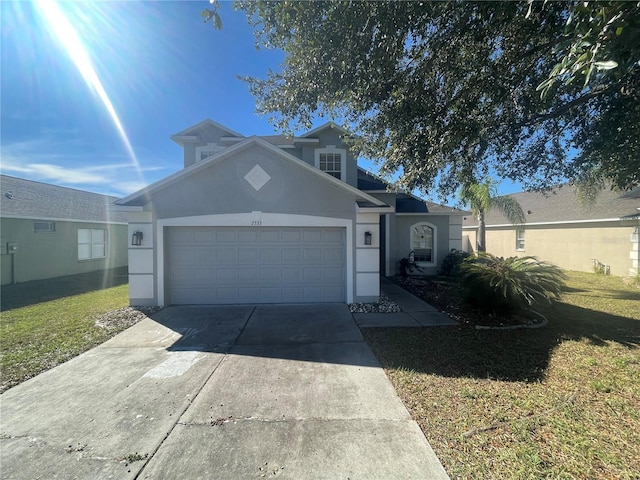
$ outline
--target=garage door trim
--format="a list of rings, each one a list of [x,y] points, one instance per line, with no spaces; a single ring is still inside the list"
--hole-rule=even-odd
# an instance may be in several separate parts
[[[282,214],[251,212],[252,213],[211,215],[162,219],[156,221],[157,271],[156,282],[159,305],[165,305],[165,242],[164,235],[166,227],[255,227],[257,223],[262,227],[345,227],[345,252],[346,256],[345,275],[345,290],[347,303],[353,303],[353,280],[354,276],[353,247],[353,219],[302,215]]]

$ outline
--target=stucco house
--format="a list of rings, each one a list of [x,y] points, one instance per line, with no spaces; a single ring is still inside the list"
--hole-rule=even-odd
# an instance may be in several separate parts
[[[583,206],[578,200],[574,186],[569,184],[557,187],[546,193],[534,192],[517,193],[510,196],[519,202],[526,216],[526,224],[517,226],[511,225],[498,211],[491,211],[486,217],[486,243],[488,252],[505,257],[531,255],[570,270],[593,271],[595,261],[606,266],[610,273],[619,276],[638,275],[640,252],[638,242],[638,233],[640,226],[640,187],[624,194],[609,190],[602,191],[598,196],[595,205]],[[469,214],[464,219],[463,229],[465,249],[474,251],[476,243],[477,221]]]
[[[112,204],[118,198],[109,196],[27,180],[0,174],[0,267],[2,285],[57,277],[126,266],[128,261],[127,242],[127,226],[125,214],[112,211]]]
[[[275,303],[356,302],[378,299],[381,275],[394,275],[400,259],[412,251],[427,273],[435,273],[445,255],[453,248],[462,248],[462,211],[426,202],[406,193],[391,193],[383,181],[359,168],[345,141],[348,132],[330,122],[297,137],[273,136],[246,136],[208,119],[171,136],[184,150],[184,168],[144,189],[119,200],[115,204],[129,214],[129,238],[138,232],[139,244],[129,246],[129,274],[130,302],[134,305]]]

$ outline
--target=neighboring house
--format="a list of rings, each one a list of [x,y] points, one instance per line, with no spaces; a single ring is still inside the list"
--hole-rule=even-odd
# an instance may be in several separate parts
[[[2,285],[63,276],[123,266],[127,266],[127,227],[125,215],[121,212],[112,212],[114,197],[46,184],[0,174],[0,260]]]
[[[394,275],[400,259],[414,250],[415,258],[427,273],[435,273],[450,248],[462,248],[462,211],[425,202],[407,194],[389,192],[384,182],[359,168],[356,160],[343,140],[348,133],[330,122],[299,137],[269,136],[244,136],[210,120],[206,120],[170,137],[184,148],[184,169],[116,202],[124,210],[129,210],[129,236],[141,232],[141,244],[129,248],[129,272],[130,302],[135,305],[270,303],[354,302],[375,300],[379,297],[380,275]]]
[[[486,237],[487,251],[499,256],[535,256],[566,269],[582,271],[593,271],[595,261],[608,266],[611,274],[622,276],[637,275],[639,264],[638,232],[640,224],[640,187],[625,194],[608,190],[602,191],[598,196],[594,205],[590,207],[582,206],[577,198],[575,188],[569,184],[553,189],[548,193],[526,192],[510,195],[520,203],[527,219],[524,225],[513,226],[498,211],[491,211],[486,218]],[[476,246],[477,221],[473,216],[465,216],[463,231],[468,240],[464,242],[468,251]]]

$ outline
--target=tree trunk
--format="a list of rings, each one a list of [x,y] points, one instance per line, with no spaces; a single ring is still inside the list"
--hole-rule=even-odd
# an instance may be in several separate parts
[[[485,212],[481,210],[478,213],[477,219],[478,219],[477,245],[477,252],[486,252],[486,247],[485,216]]]

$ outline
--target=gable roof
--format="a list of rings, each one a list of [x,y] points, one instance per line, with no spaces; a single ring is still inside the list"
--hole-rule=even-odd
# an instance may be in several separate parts
[[[116,201],[115,205],[132,206],[141,206],[148,203],[150,195],[172,184],[182,181],[222,160],[250,147],[256,145],[280,157],[301,167],[316,176],[322,181],[329,182],[342,189],[354,195],[359,199],[367,201],[378,206],[386,206],[386,204],[370,195],[355,188],[312,166],[257,136],[252,136],[232,146],[220,151],[200,162],[196,163],[162,179],[143,189]]]
[[[310,137],[315,135],[320,132],[327,129],[335,129],[346,135],[352,135],[350,132],[336,124],[335,122],[329,121],[301,135],[302,138]]]
[[[1,192],[0,205],[0,216],[7,218],[23,218],[47,220],[52,219],[92,222],[111,223],[126,223],[126,215],[122,212],[111,211],[112,206],[117,197],[110,196],[13,177],[5,175],[0,175],[0,188]]]
[[[454,207],[427,201],[412,194],[401,191],[388,190],[391,185],[373,173],[367,171],[361,167],[358,167],[358,188],[363,191],[396,193],[396,213],[430,213],[447,214],[456,213],[462,215],[471,213]]]
[[[206,119],[181,131],[175,134],[172,134],[170,138],[182,146],[184,141],[195,141],[199,139],[192,133],[205,126],[211,126],[221,130],[229,134],[229,136],[236,137],[243,137],[245,136],[221,124],[210,119]]]
[[[616,191],[604,190],[599,193],[595,204],[591,206],[582,206],[577,198],[575,185],[565,184],[554,188],[548,192],[536,192],[532,191],[513,194],[509,196],[518,201],[526,215],[526,224],[577,222],[587,222],[601,220],[618,220],[624,217],[636,217],[639,213],[640,202],[635,194],[622,194]],[[493,209],[486,215],[486,226],[510,225],[505,216]],[[463,226],[476,226],[476,220],[472,217],[464,219]]]

